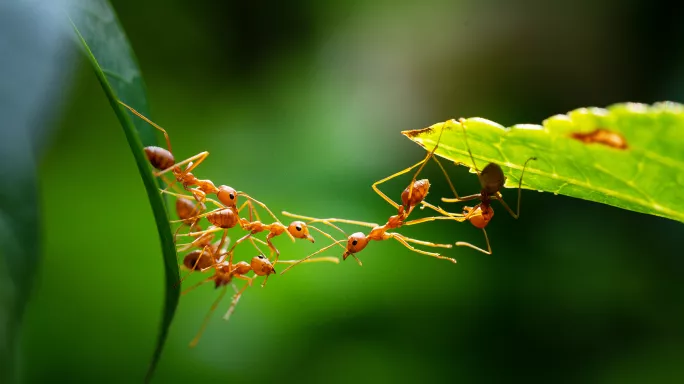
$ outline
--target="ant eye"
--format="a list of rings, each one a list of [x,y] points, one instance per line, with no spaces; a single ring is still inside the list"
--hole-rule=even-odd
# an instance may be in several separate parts
[[[258,258],[260,259],[264,259],[266,258],[262,255],[259,255]]]
[[[299,231],[303,230],[302,229],[302,227],[300,226],[296,226],[296,230]]]
[[[358,241],[357,240],[353,240],[352,245],[355,245],[353,246],[357,245]]]
[[[232,201],[234,198],[234,194],[231,193],[229,196]]]

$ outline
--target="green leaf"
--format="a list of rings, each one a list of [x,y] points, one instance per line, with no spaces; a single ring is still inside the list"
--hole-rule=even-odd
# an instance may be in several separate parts
[[[516,187],[525,161],[531,157],[537,157],[537,161],[530,161],[525,171],[523,187],[575,197],[684,222],[684,110],[684,106],[670,101],[651,105],[633,103],[617,104],[606,108],[581,108],[564,115],[556,115],[545,120],[542,125],[521,124],[508,128],[481,118],[466,118],[467,139],[479,170],[490,162],[499,163],[507,177],[506,187]],[[455,119],[423,129],[401,132],[407,137],[428,150],[434,149],[442,125],[444,129],[436,154],[451,161],[471,167],[473,163],[468,154],[461,125]]]
[[[167,213],[159,188],[143,150],[143,144],[153,146],[156,142],[154,129],[139,119],[131,119],[132,115],[119,104],[119,99],[148,116],[145,89],[134,55],[126,37],[118,22],[115,14],[108,2],[104,0],[78,0],[69,11],[69,16],[87,57],[91,63],[106,95],[123,128],[145,186],[154,215],[162,247],[165,272],[166,295],[157,343],[145,380],[150,381],[158,362],[179,300],[180,289],[178,285],[179,275],[173,238]]]
[[[21,382],[19,341],[23,317],[32,292],[33,283],[41,261],[41,227],[38,191],[37,167],[54,125],[55,115],[60,108],[60,100],[64,99],[68,75],[73,67],[71,51],[63,49],[69,42],[70,34],[59,11],[59,0],[43,4],[32,2],[9,1],[0,3],[0,115],[2,119],[0,126],[0,383]]]

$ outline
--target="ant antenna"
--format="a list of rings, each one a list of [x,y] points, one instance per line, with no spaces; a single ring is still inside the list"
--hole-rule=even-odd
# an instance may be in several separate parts
[[[509,206],[505,202],[499,190],[496,195],[496,199],[500,201],[506,210],[516,219],[518,219],[520,214],[521,195],[521,191],[522,181],[524,176],[525,170],[529,161],[538,159],[535,157],[530,157],[525,161],[519,182],[518,190],[517,213],[513,213]]]
[[[437,142],[433,148],[428,154],[414,175],[409,186],[408,200],[410,200],[414,188],[414,184],[418,176],[428,162],[430,158],[434,158],[434,154],[439,146],[446,122],[445,120],[442,124],[438,138]],[[449,181],[450,185],[452,183]],[[441,163],[440,166],[441,168]],[[438,162],[439,165],[439,161]]]
[[[118,100],[118,104],[119,103],[128,109],[134,114],[163,133],[167,143],[167,145],[169,152],[172,152],[172,148],[171,146],[170,139],[165,129],[160,126],[156,124],[134,109],[120,100]]]
[[[464,136],[464,140],[469,154],[474,167],[479,178],[480,172],[476,164],[468,142],[465,124],[467,119],[461,118],[459,120],[460,125],[461,125]]]
[[[281,273],[281,275],[285,274],[288,270],[297,265],[309,259],[313,256],[323,252],[328,249],[336,245],[347,241],[347,239],[342,239],[344,240],[339,240],[329,245],[324,247],[317,251],[294,263],[289,266],[284,270]]]

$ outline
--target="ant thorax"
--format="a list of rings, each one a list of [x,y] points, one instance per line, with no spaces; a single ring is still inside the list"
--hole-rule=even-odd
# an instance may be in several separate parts
[[[481,204],[482,206],[489,207],[491,204],[492,200],[490,196],[493,195],[486,190],[487,189],[482,189],[480,193],[482,195],[480,196]]]
[[[389,218],[385,226],[388,229],[393,229],[401,227],[405,218],[407,215],[403,212],[403,207],[399,207],[402,211],[400,214],[392,216]]]

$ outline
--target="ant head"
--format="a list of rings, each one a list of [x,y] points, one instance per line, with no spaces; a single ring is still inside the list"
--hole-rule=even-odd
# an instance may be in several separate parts
[[[259,276],[267,276],[276,272],[272,264],[264,255],[259,255],[252,258],[251,263],[251,267],[255,274]]]
[[[307,224],[302,221],[294,221],[288,226],[287,230],[293,237],[301,239],[306,239],[314,243],[315,241],[313,237],[309,233],[308,229]]]
[[[198,269],[204,269],[209,268],[213,265],[208,251],[203,252],[200,250],[196,250],[189,253],[184,257],[183,262],[183,266],[189,270]]]
[[[480,174],[480,182],[483,189],[485,191],[489,194],[494,194],[502,189],[504,185],[506,178],[501,168],[498,164],[493,163],[489,163],[482,171]]]
[[[235,274],[244,275],[248,273],[252,268],[252,266],[248,263],[244,261],[241,261],[234,265],[234,272]]]
[[[225,185],[221,185],[218,189],[217,196],[220,202],[227,206],[237,206],[237,199],[238,195],[236,190],[231,187]]]
[[[363,232],[358,232],[353,234],[348,237],[348,242],[346,248],[346,250],[343,255],[344,261],[350,255],[354,254],[363,250],[367,245],[369,241]]]
[[[428,179],[422,179],[414,182],[411,191],[411,186],[407,187],[402,193],[401,198],[403,207],[408,210],[417,205],[424,199],[427,194],[430,187],[430,183]]]

